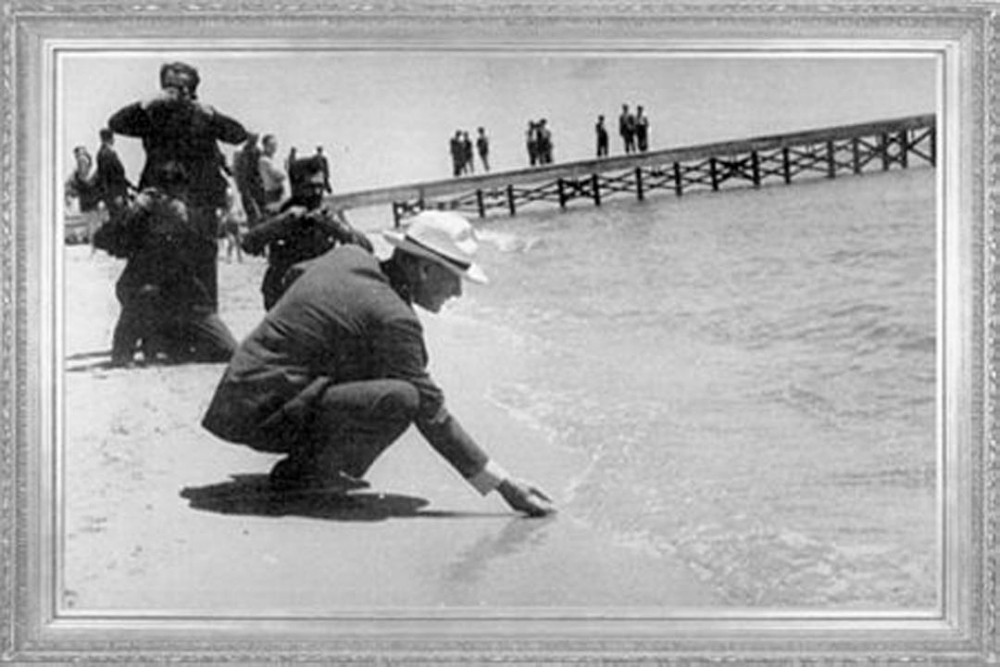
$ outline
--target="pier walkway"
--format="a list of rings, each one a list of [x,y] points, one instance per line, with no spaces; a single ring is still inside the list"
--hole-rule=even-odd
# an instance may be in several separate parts
[[[928,114],[785,134],[654,151],[423,182],[329,196],[325,202],[334,208],[347,209],[391,204],[396,225],[409,216],[426,208],[447,209],[484,217],[497,210],[513,216],[525,206],[537,202],[555,203],[563,207],[575,199],[586,199],[596,205],[613,196],[627,193],[641,200],[654,191],[665,190],[679,196],[696,189],[716,191],[731,187],[759,187],[774,180],[788,184],[803,178],[834,178],[840,174],[861,174],[867,171],[909,167],[914,162],[936,165],[936,115]]]

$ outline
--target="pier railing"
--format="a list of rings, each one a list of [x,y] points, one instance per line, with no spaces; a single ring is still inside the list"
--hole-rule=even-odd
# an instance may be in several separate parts
[[[522,208],[537,202],[557,203],[563,208],[576,199],[586,199],[597,205],[611,197],[625,193],[642,200],[649,194],[661,190],[680,196],[695,189],[717,191],[732,187],[759,187],[773,181],[789,184],[804,178],[834,178],[841,174],[854,174],[908,167],[917,162],[936,165],[936,115],[930,114],[785,134],[707,144],[439,180],[332,196],[326,200],[330,206],[345,209],[391,203],[395,223],[426,208],[456,210],[484,218],[497,209],[513,216]]]

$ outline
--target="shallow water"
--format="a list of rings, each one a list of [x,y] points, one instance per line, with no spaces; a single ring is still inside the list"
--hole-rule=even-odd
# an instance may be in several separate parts
[[[488,288],[470,287],[451,312],[492,324],[515,369],[490,388],[491,400],[546,435],[551,445],[585,452],[592,463],[559,490],[564,512],[637,548],[678,555],[727,602],[734,605],[892,608],[933,606],[936,592],[935,263],[934,170],[920,169],[761,189],[658,197],[639,203],[625,199],[597,208],[581,204],[568,211],[542,207],[514,218],[496,217],[477,223],[483,241],[482,262],[494,280]]]

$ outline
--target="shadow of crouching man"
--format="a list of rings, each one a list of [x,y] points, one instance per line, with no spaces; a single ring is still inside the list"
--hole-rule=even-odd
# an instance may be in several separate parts
[[[430,503],[426,499],[407,495],[370,492],[357,492],[347,493],[320,489],[294,491],[276,490],[270,482],[268,474],[233,475],[229,481],[201,487],[185,487],[179,495],[188,500],[191,508],[223,514],[275,517],[291,516],[340,521],[356,521],[373,522],[396,518],[440,515],[434,512],[426,513],[420,511]]]

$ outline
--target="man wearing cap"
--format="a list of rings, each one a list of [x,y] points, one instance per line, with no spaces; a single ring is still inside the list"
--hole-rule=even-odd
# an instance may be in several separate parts
[[[282,205],[278,212],[269,216],[248,232],[242,242],[243,249],[254,255],[267,254],[269,264],[261,285],[265,310],[270,310],[286,289],[286,274],[294,264],[320,256],[339,243],[355,243],[372,252],[373,247],[365,235],[351,226],[340,211],[331,211],[323,206],[325,179],[322,162],[314,156],[292,162],[289,167],[298,175],[293,183],[292,197]]]
[[[480,448],[445,407],[443,393],[430,377],[422,328],[412,304],[437,313],[449,298],[461,295],[462,278],[485,284],[487,278],[474,261],[477,243],[470,223],[453,212],[426,211],[417,215],[404,233],[386,232],[386,239],[395,249],[385,262],[356,245],[341,245],[307,264],[292,285],[237,350],[219,384],[202,423],[204,427],[222,439],[261,451],[287,454],[270,472],[271,484],[278,489],[321,489],[344,492],[369,485],[362,479],[378,456],[414,424],[431,446],[483,495],[495,488],[512,508],[535,517],[554,511],[546,495],[530,484],[511,477]]]

